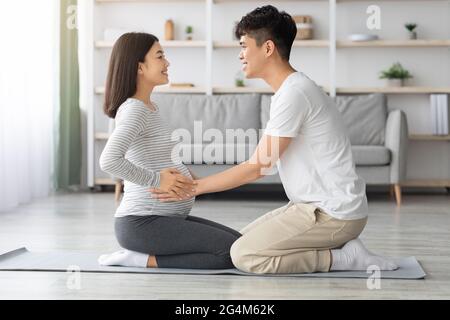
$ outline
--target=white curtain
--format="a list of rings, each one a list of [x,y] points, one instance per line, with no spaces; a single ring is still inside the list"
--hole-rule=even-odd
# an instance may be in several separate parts
[[[0,51],[0,212],[9,210],[23,203],[27,203],[36,198],[48,196],[53,191],[53,173],[55,132],[56,106],[58,95],[57,83],[58,79],[57,39],[58,31],[58,19],[57,0],[15,0],[0,2],[0,39],[2,43]]]

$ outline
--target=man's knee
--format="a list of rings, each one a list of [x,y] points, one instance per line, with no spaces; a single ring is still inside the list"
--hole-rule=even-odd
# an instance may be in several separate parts
[[[230,249],[230,255],[233,263],[235,267],[241,270],[245,256],[243,253],[242,248],[242,243],[241,239],[237,239],[232,245]]]
[[[232,244],[230,251],[230,255],[233,263],[235,267],[242,271],[247,272],[255,272],[252,263],[252,257],[253,255],[250,249],[246,245],[245,240],[241,237],[236,241]]]

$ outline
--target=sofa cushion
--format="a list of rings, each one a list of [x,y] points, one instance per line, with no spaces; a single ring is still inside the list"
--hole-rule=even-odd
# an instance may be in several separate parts
[[[336,106],[341,113],[345,124],[347,128],[350,141],[352,145],[384,145],[385,137],[385,129],[387,117],[387,112],[386,95],[377,93],[375,94],[352,96],[338,96],[335,98]]]
[[[352,152],[355,164],[358,166],[375,166],[388,165],[391,160],[391,154],[389,149],[383,146],[366,146],[354,145],[350,148],[352,148]]]
[[[258,137],[258,131],[260,124],[260,95],[256,94],[238,94],[216,95],[210,96],[202,94],[153,94],[152,99],[159,107],[162,118],[174,129],[186,129],[191,135],[192,140],[188,141],[183,137],[184,143],[202,143],[205,139],[205,131],[209,129],[214,129],[209,132],[213,135],[217,132],[223,133],[223,139],[225,139],[226,129],[241,129],[245,131],[249,130],[254,132]],[[197,134],[200,135],[202,141],[194,140],[194,122],[202,122],[196,124]],[[211,139],[206,138],[208,144]]]

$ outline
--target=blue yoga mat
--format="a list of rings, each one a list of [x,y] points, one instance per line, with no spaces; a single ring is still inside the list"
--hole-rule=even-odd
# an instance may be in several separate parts
[[[59,272],[75,271],[95,273],[138,273],[161,274],[181,274],[204,275],[228,275],[251,276],[276,277],[306,277],[329,278],[368,278],[374,275],[373,271],[337,271],[325,273],[281,274],[266,274],[262,275],[243,272],[237,269],[206,270],[204,269],[175,269],[153,268],[142,268],[114,266],[98,266],[97,259],[102,254],[93,252],[71,251],[31,252],[27,248],[23,247],[6,252],[0,253],[0,271],[36,271]],[[379,276],[386,279],[422,279],[427,275],[415,257],[405,257],[401,258],[392,258],[400,268],[394,271],[380,271]]]

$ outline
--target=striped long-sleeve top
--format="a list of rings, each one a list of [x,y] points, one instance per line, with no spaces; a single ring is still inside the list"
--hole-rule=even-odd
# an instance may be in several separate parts
[[[129,215],[140,215],[185,216],[189,214],[195,199],[184,200],[176,202],[164,203],[152,198],[149,192],[149,187],[159,187],[160,181],[160,170],[168,168],[176,168],[185,176],[192,178],[188,169],[182,162],[177,152],[173,152],[178,142],[172,140],[170,130],[161,118],[158,107],[153,111],[140,100],[130,98],[118,108],[115,120],[115,129],[108,140],[100,158],[100,166],[102,170],[116,177],[124,180],[124,195],[120,205],[116,210],[115,217],[121,217]]]

